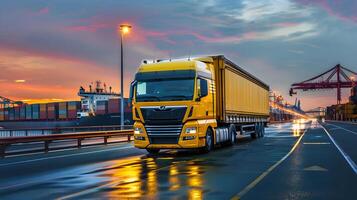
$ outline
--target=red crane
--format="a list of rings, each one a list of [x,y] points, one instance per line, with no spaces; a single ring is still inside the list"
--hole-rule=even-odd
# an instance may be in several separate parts
[[[336,88],[337,90],[337,104],[341,104],[341,88],[350,88],[354,86],[355,86],[356,82],[353,76],[357,74],[357,73],[344,67],[339,64],[337,64],[337,65],[325,72],[319,75],[299,83],[294,83],[292,84],[289,92],[290,96],[297,93],[293,91],[296,90],[301,90],[305,91],[309,90],[326,89],[332,89]]]

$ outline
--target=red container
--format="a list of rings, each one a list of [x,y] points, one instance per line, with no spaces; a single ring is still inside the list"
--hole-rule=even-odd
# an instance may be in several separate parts
[[[115,113],[119,113],[120,111],[120,99],[109,99],[108,102],[108,113],[110,114]]]
[[[51,103],[47,104],[47,118],[51,120],[53,120],[57,119],[58,111],[58,103]]]
[[[40,104],[40,119],[42,120],[46,120],[47,118],[47,104]]]

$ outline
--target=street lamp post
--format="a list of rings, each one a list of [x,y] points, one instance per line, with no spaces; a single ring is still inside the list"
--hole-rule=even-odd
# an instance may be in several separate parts
[[[124,72],[123,67],[124,62],[123,61],[123,39],[124,35],[128,33],[131,28],[131,26],[126,24],[122,24],[119,26],[120,36],[120,40],[121,58],[120,69],[121,76],[120,74],[121,89],[120,93],[121,97],[120,116],[121,121],[120,125],[122,130],[124,126],[124,97],[123,76]]]

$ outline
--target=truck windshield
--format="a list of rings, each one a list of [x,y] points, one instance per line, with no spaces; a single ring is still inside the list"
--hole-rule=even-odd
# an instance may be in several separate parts
[[[136,94],[136,102],[151,101],[170,101],[189,100],[193,100],[194,88],[194,79],[174,79],[172,80],[156,80],[138,81],[137,85]]]

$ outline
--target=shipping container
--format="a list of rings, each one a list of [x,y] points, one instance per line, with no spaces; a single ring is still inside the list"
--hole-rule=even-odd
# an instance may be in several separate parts
[[[118,113],[120,112],[120,99],[118,98],[114,98],[116,99],[109,99],[108,102],[108,112],[109,114]]]
[[[32,106],[30,105],[26,105],[26,120],[31,120],[32,118]]]
[[[50,103],[48,104],[47,105],[47,118],[50,120],[56,120],[58,116],[58,103]]]
[[[4,111],[4,120],[7,121],[9,120],[9,112],[8,108],[5,108]]]
[[[114,98],[116,99],[109,99],[108,104],[108,113],[111,114],[116,113],[120,113],[121,107],[121,100],[118,98]],[[131,110],[131,104],[130,106],[128,98],[125,98],[124,101],[124,111],[125,113],[129,113],[133,112]]]
[[[61,119],[67,119],[67,102],[62,102],[58,103],[58,118]]]
[[[15,110],[15,120],[20,120],[20,107],[16,107],[14,108]]]
[[[33,104],[32,107],[32,118],[33,120],[37,120],[40,119],[40,108],[39,104]]]
[[[70,101],[72,102],[68,102],[68,108],[67,113],[68,111],[67,115],[68,119],[76,119],[77,117],[77,113],[80,109],[80,101]]]
[[[26,106],[24,105],[23,104],[20,108],[20,120],[26,120]]]
[[[13,108],[8,108],[9,115],[9,119],[10,121],[14,121],[15,119],[15,109]]]
[[[40,119],[42,120],[46,120],[47,118],[47,104],[40,104]]]
[[[108,101],[104,100],[99,100],[101,101],[96,101],[96,106],[95,113],[96,115],[100,115],[107,114],[108,112]]]
[[[4,109],[2,108],[0,108],[0,121],[4,121]]]

